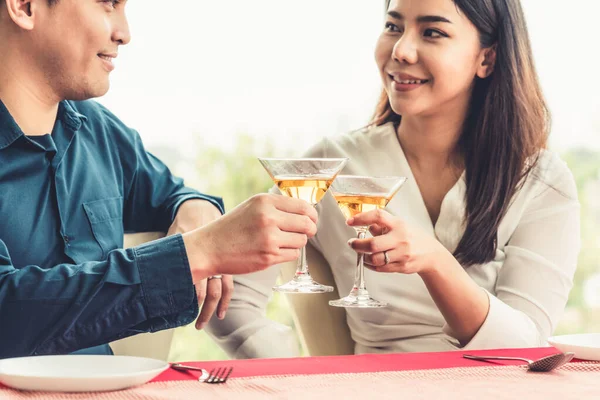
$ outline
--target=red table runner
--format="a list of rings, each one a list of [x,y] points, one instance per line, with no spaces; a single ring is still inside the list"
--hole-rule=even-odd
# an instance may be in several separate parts
[[[418,370],[460,367],[476,367],[498,365],[523,365],[523,362],[513,361],[500,361],[492,363],[465,359],[462,354],[511,356],[536,359],[559,352],[551,346],[541,348],[509,349],[418,353],[372,354],[349,356],[336,356],[239,360],[212,361],[200,362],[186,362],[182,364],[208,369],[229,366],[235,367],[231,377],[243,377],[281,375],[295,375],[373,372]],[[199,373],[190,373],[169,369],[156,378],[151,382],[187,380],[198,378]]]

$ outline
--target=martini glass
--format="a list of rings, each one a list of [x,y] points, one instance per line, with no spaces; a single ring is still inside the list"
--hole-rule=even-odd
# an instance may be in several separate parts
[[[403,177],[375,177],[340,175],[336,179],[332,186],[331,191],[337,203],[345,218],[348,219],[362,212],[385,208],[389,202],[398,191],[407,178]],[[376,308],[385,307],[387,304],[371,298],[366,288],[364,274],[364,254],[359,253],[357,257],[357,264],[354,285],[348,296],[329,302],[330,306],[343,307],[366,308]],[[354,226],[359,239],[364,239],[370,226]]]
[[[283,195],[304,200],[314,206],[322,199],[336,177],[348,161],[348,158],[259,158],[260,162],[267,171]],[[294,278],[285,284],[273,287],[274,291],[286,293],[324,293],[333,291],[333,287],[320,284],[314,281],[310,275],[306,259],[305,248],[303,247],[300,252],[298,263]]]

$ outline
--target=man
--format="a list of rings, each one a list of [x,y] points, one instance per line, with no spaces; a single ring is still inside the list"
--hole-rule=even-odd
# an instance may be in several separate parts
[[[231,297],[232,281],[229,275],[253,272],[298,257],[298,250],[316,230],[317,212],[301,200],[265,195],[255,196],[223,216],[222,200],[184,187],[181,180],[172,176],[166,166],[145,151],[138,135],[99,104],[86,100],[106,93],[119,47],[130,42],[124,1],[86,0],[0,0],[0,211],[0,358],[29,355],[70,353],[80,350],[93,353],[111,353],[106,343],[138,333],[170,328],[192,322],[204,303],[196,324],[200,330],[216,309],[218,318],[223,318]],[[128,250],[121,250],[124,231],[168,231],[169,237]]]

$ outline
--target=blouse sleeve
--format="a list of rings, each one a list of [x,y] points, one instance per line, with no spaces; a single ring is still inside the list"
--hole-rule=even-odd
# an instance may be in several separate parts
[[[555,159],[555,164],[530,177],[537,180],[535,193],[530,200],[504,250],[505,254],[504,264],[500,269],[495,287],[495,293],[486,292],[490,302],[489,312],[480,329],[464,349],[502,348],[536,347],[547,345],[546,339],[552,334],[563,312],[572,286],[580,245],[580,210],[575,182],[571,173],[563,162]],[[452,330],[446,325],[443,330],[452,337]]]

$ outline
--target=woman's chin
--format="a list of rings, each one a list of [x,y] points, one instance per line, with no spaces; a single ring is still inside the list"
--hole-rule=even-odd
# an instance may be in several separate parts
[[[432,107],[429,107],[421,103],[414,101],[415,100],[410,101],[406,99],[399,100],[390,98],[390,104],[391,108],[395,113],[404,117],[409,117],[422,115],[426,115],[431,111]]]
[[[404,117],[409,117],[418,114],[414,107],[406,106],[408,105],[404,104],[401,106],[392,104],[391,107],[395,114],[397,114]]]

